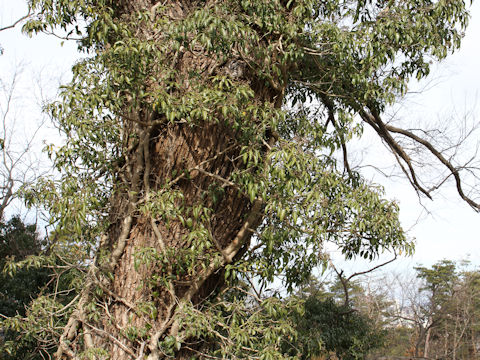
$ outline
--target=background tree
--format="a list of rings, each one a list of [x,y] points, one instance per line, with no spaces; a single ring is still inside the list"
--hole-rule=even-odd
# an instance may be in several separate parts
[[[8,316],[13,316],[18,313],[24,315],[25,313],[25,307],[30,301],[48,281],[48,274],[44,271],[29,271],[26,269],[21,271],[13,278],[4,272],[0,276],[0,314]],[[6,223],[0,223],[0,268],[3,270],[8,260],[14,258],[18,261],[24,260],[28,255],[39,255],[41,251],[41,243],[34,224],[30,225],[25,225],[19,217],[14,217]]]
[[[33,94],[21,94],[20,82],[25,69],[23,65],[15,65],[10,76],[0,77],[0,117],[1,121],[0,134],[0,219],[5,220],[5,210],[14,200],[19,198],[19,192],[22,186],[27,187],[33,184],[36,179],[45,174],[40,163],[40,147],[37,143],[39,134],[45,124],[45,117],[39,120],[19,118],[28,114],[22,114],[22,109],[32,100]],[[33,93],[37,90],[42,88],[42,84],[38,80],[36,84],[32,82],[30,89]],[[39,103],[47,99],[34,99]],[[37,102],[36,106],[41,107]]]
[[[57,234],[47,237],[39,236],[37,226],[42,210],[35,207],[35,213],[26,210],[22,204],[23,189],[29,187],[39,177],[47,173],[44,166],[38,139],[46,123],[46,117],[32,117],[33,108],[40,109],[45,100],[45,84],[40,73],[30,76],[31,81],[25,85],[27,67],[21,64],[12,66],[11,71],[4,69],[0,81],[0,277],[0,359],[43,359],[41,349],[49,348],[50,344],[44,338],[45,323],[39,325],[29,309],[30,305],[39,311],[51,314],[47,319],[50,326],[54,327],[52,311],[57,311],[47,306],[48,294],[55,293],[59,303],[65,305],[74,298],[75,294],[71,289],[72,266],[68,263],[73,257],[76,267],[83,260],[76,248],[68,247]],[[24,332],[22,319],[29,319],[30,328]],[[25,20],[28,16],[19,19],[15,24]],[[35,331],[36,327],[41,327],[43,332]],[[33,214],[35,223],[29,223]],[[7,30],[9,26],[0,28],[0,31]],[[30,304],[34,298],[38,302]],[[28,93],[24,92],[26,85]]]
[[[329,356],[333,355],[341,359],[365,359],[373,350],[382,348],[386,334],[383,328],[377,324],[360,298],[365,299],[369,296],[358,281],[348,289],[357,296],[350,296],[351,301],[345,304],[345,297],[343,293],[338,297],[338,290],[344,292],[340,281],[334,282],[326,288],[314,279],[307,286],[303,286],[297,295],[305,300],[301,313],[297,313],[294,317],[297,333],[297,337],[293,343],[293,349],[300,350],[301,359],[311,359],[320,356]]]
[[[66,322],[65,316],[68,316],[82,286],[81,280],[85,267],[85,251],[72,246],[61,239],[57,239],[53,242],[41,240],[36,232],[36,224],[25,225],[19,217],[14,217],[6,223],[1,223],[0,250],[0,305],[0,327],[2,336],[0,343],[0,359],[5,360],[24,359],[39,360],[49,356],[57,349],[57,342],[53,340],[58,337]]]
[[[378,352],[384,356],[408,356],[418,358],[441,359],[473,359],[476,348],[475,342],[478,337],[477,329],[478,315],[475,306],[478,290],[477,278],[478,270],[473,269],[466,263],[461,268],[459,263],[448,260],[442,260],[430,267],[417,267],[415,277],[403,276],[396,276],[388,281],[389,285],[382,282],[384,287],[389,289],[387,297],[392,304],[387,312],[383,313],[386,321],[382,327],[387,333],[386,346]]]
[[[4,270],[0,274],[0,315],[4,317],[25,316],[27,307],[33,298],[37,297],[49,284],[52,272],[44,268],[21,268],[13,274],[6,271],[7,261],[21,261],[32,255],[40,255],[42,251],[42,243],[37,233],[35,224],[25,225],[19,217],[13,217],[7,222],[0,223],[0,269]],[[32,359],[31,355],[37,352],[34,339],[27,337],[12,328],[1,327],[2,338],[0,344],[0,359]]]
[[[452,261],[446,260],[433,265],[431,269],[420,267],[416,268],[418,278],[424,280],[424,286],[418,290],[426,292],[425,302],[421,304],[418,312],[424,324],[418,322],[419,330],[418,338],[415,350],[415,354],[418,358],[420,351],[420,342],[424,344],[423,355],[429,357],[430,339],[433,327],[438,326],[441,321],[442,316],[449,312],[448,307],[449,300],[454,296],[454,288],[455,284],[458,280],[458,276],[456,272],[455,265]]]
[[[409,139],[425,147],[455,181],[459,195],[477,210],[480,206],[464,191],[459,167],[419,135],[422,131],[401,129],[382,120],[384,109],[405,93],[410,78],[427,76],[431,58],[441,59],[458,46],[469,16],[462,1],[351,2],[347,1],[165,1],[30,1],[32,16],[23,29],[30,34],[60,28],[80,38],[79,47],[92,55],[74,65],[72,82],[64,87],[60,100],[48,108],[66,139],[65,146],[48,148],[62,177],[40,181],[27,198],[31,204],[43,204],[48,210],[57,235],[80,248],[83,255],[95,250],[81,292],[65,313],[69,320],[58,338],[57,359],[87,357],[124,359],[213,357],[282,359],[300,355],[283,352],[283,339],[296,336],[288,315],[297,304],[275,298],[247,300],[236,295],[240,279],[249,277],[263,285],[280,278],[289,292],[308,278],[312,268],[327,261],[321,254],[326,240],[337,244],[348,259],[357,256],[372,259],[385,249],[412,250],[400,226],[397,205],[384,199],[382,190],[366,181],[348,165],[347,141],[370,125],[393,153],[416,191],[428,196],[446,180],[442,179],[430,191],[417,173],[414,160],[397,137]],[[58,330],[36,328],[54,342]],[[343,153],[343,165],[336,162],[336,151]],[[37,319],[52,318],[53,314],[38,313]],[[62,306],[53,295],[48,304]]]
[[[467,336],[475,322],[474,299],[477,291],[474,272],[458,272],[457,263],[445,260],[433,265],[431,269],[421,267],[417,268],[419,278],[425,280],[425,286],[421,290],[428,293],[428,306],[431,310],[432,324],[427,330],[425,340],[424,357],[443,357],[448,359],[469,358],[473,348],[469,345],[470,341]]]
[[[480,297],[480,272],[478,268],[475,270],[462,270],[462,276],[464,285],[462,294],[459,298],[464,319],[464,324],[468,324],[463,339],[463,354],[464,358],[473,358],[478,357],[479,351],[478,347],[480,336],[480,305],[479,301]]]

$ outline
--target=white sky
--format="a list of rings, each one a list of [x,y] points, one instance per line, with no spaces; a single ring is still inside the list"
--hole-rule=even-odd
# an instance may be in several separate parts
[[[402,223],[405,229],[411,229],[408,234],[417,240],[416,252],[413,258],[403,259],[394,263],[390,268],[402,268],[420,263],[428,265],[445,258],[455,260],[469,258],[476,266],[480,265],[480,216],[459,199],[452,187],[444,189],[437,193],[433,202],[426,200],[422,201],[430,213],[426,215],[424,210],[419,204],[418,197],[406,182],[397,179],[387,181],[377,175],[371,176],[373,180],[385,185],[388,197],[395,199],[400,203]],[[431,76],[436,84],[432,89],[411,97],[404,106],[400,116],[409,117],[411,121],[446,119],[453,115],[458,119],[468,112],[470,117],[480,122],[480,44],[480,3],[475,1],[471,9],[472,17],[461,49],[442,63],[434,67]],[[62,48],[59,40],[50,36],[40,35],[30,38],[20,33],[20,27],[0,32],[0,44],[5,50],[4,55],[0,56],[0,79],[8,78],[17,64],[23,64],[24,70],[21,94],[33,94],[32,82],[37,80],[39,72],[48,96],[55,96],[55,90],[61,78],[68,79],[69,69],[78,57],[75,42],[66,42]],[[22,1],[0,0],[0,27],[7,25],[25,13],[26,7]],[[25,109],[21,116],[30,119],[41,117],[32,101],[33,110]],[[344,268],[358,269],[369,266],[360,261],[348,264],[341,263]],[[43,140],[52,141],[56,134],[43,133]],[[333,252],[332,257],[338,261],[339,255]]]

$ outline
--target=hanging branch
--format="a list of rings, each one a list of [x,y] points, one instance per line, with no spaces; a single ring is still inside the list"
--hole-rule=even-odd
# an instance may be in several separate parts
[[[328,118],[327,123],[331,122],[339,136],[341,143],[343,158],[344,167],[347,172],[349,176],[353,176],[351,168],[348,160],[348,156],[345,138],[341,132],[335,118],[335,109],[333,101],[324,94],[319,94],[324,104],[328,111]]]
[[[392,151],[403,170],[416,190],[422,193],[432,200],[431,191],[435,189],[426,190],[419,182],[416,172],[411,159],[400,144],[393,138],[392,133],[403,135],[426,148],[444,166],[449,170],[449,176],[453,176],[455,180],[457,191],[461,198],[471,206],[475,211],[480,212],[480,203],[476,202],[466,195],[463,189],[462,180],[459,174],[459,169],[454,166],[445,156],[428,141],[407,130],[390,125],[383,122],[379,114],[373,108],[369,108],[370,113],[360,109],[360,115],[365,122],[371,126],[386,143]],[[408,171],[404,166],[405,163]]]

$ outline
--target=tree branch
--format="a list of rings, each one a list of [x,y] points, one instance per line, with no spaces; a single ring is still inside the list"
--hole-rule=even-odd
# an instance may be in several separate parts
[[[20,18],[10,25],[3,27],[0,28],[0,32],[5,30],[13,28],[21,22],[31,16],[31,13],[30,8],[28,12],[28,13]]]
[[[333,101],[324,94],[321,94],[320,96],[322,100],[328,111],[328,118],[327,123],[331,122],[337,132],[340,139],[343,156],[343,161],[345,169],[350,176],[352,176],[352,172],[349,164],[346,143],[343,135],[340,130],[336,121],[334,113],[335,109]]]
[[[385,125],[386,129],[391,132],[400,134],[405,136],[417,142],[427,148],[444,166],[448,169],[455,180],[457,191],[461,198],[469,204],[475,211],[480,212],[480,203],[474,202],[473,200],[466,196],[463,190],[462,185],[461,179],[459,175],[458,169],[453,166],[451,162],[446,159],[431,143],[409,131],[389,125]]]
[[[347,278],[347,281],[350,281],[353,277],[367,274],[372,272],[384,266],[385,266],[394,261],[397,259],[397,255],[394,249],[394,257],[391,259],[374,267],[369,269],[365,271],[354,273]]]
[[[408,168],[409,172],[404,171],[411,182],[414,188],[422,193],[430,199],[432,198],[428,190],[425,189],[419,182],[416,175],[416,172],[412,164],[412,161],[401,145],[398,144],[387,129],[385,125],[376,111],[370,109],[371,113],[368,113],[362,109],[359,113],[362,119],[372,127],[377,133],[387,144],[394,154],[395,154],[404,161]],[[397,157],[397,160],[402,167],[402,164]]]

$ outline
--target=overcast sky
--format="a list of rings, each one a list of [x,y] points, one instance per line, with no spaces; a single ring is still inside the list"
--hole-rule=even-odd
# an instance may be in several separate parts
[[[455,260],[469,258],[476,266],[480,265],[480,216],[459,199],[452,186],[436,194],[434,201],[423,200],[424,209],[419,203],[418,197],[405,180],[396,179],[387,181],[378,175],[370,173],[372,180],[385,185],[388,197],[396,200],[400,203],[402,223],[405,229],[409,229],[409,236],[416,239],[416,252],[413,258],[398,261],[391,268],[403,267],[420,263],[428,265],[445,258]],[[404,117],[411,122],[458,121],[466,117],[471,121],[480,122],[480,40],[480,4],[476,1],[471,9],[472,17],[461,49],[440,64],[434,66],[431,76],[433,86],[419,94],[411,95],[403,104],[398,116]],[[22,117],[31,121],[41,117],[34,103],[39,96],[33,85],[37,80],[39,72],[47,96],[53,96],[60,79],[68,79],[70,67],[78,57],[75,43],[66,42],[61,48],[59,40],[50,36],[40,35],[31,39],[20,33],[20,27],[11,30],[0,32],[0,44],[4,49],[4,55],[0,57],[0,79],[7,79],[18,64],[23,64],[25,70],[23,74],[22,93],[36,96],[31,101],[31,106],[22,106]],[[0,27],[6,26],[25,13],[25,7],[22,1],[0,0]],[[48,135],[44,131],[42,135],[48,143],[55,134]],[[426,83],[412,85],[413,90],[423,88]],[[343,265],[357,268],[363,267],[358,262],[354,265]],[[333,251],[333,257],[338,259],[338,255]],[[479,133],[475,138],[480,139]]]

